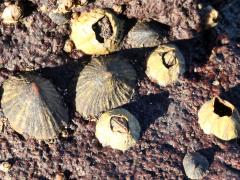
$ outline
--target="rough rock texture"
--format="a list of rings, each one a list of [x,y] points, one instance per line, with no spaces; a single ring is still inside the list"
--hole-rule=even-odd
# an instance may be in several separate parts
[[[187,152],[198,151],[208,159],[210,166],[206,179],[240,179],[240,144],[239,140],[224,142],[212,136],[203,134],[197,122],[197,112],[202,104],[215,95],[223,97],[240,109],[240,51],[239,32],[240,28],[239,21],[239,0],[223,1],[214,5],[221,15],[220,22],[216,28],[199,34],[192,39],[175,42],[183,53],[187,63],[188,70],[176,85],[171,85],[163,88],[151,83],[144,73],[145,65],[144,61],[152,49],[145,48],[125,50],[121,52],[131,58],[134,66],[138,71],[139,78],[137,91],[136,102],[126,105],[127,109],[138,118],[142,127],[141,137],[137,144],[132,148],[124,153],[108,148],[103,148],[95,137],[95,123],[84,121],[74,109],[72,94],[69,87],[73,84],[71,80],[78,74],[78,65],[84,65],[85,61],[78,58],[80,53],[75,51],[68,55],[63,52],[64,42],[69,34],[67,26],[57,26],[46,16],[34,10],[24,17],[33,21],[32,26],[27,26],[22,23],[8,27],[0,24],[0,62],[1,66],[0,73],[1,84],[7,76],[19,70],[24,70],[28,65],[32,69],[38,69],[44,67],[52,67],[39,70],[42,74],[53,82],[59,92],[63,95],[70,110],[71,120],[68,131],[69,137],[57,139],[55,143],[45,142],[40,142],[30,139],[26,140],[11,129],[8,123],[4,124],[4,129],[0,136],[0,161],[8,161],[13,165],[8,173],[0,172],[0,179],[8,178],[17,179],[52,179],[58,174],[63,173],[67,179],[113,178],[111,179],[136,178],[157,179],[161,178],[170,179],[182,179],[186,178],[182,164],[183,157]],[[197,30],[197,25],[199,21],[195,1],[177,1],[185,6],[191,16],[182,15],[183,11],[175,10],[183,25],[176,26],[166,15],[168,11],[159,11],[156,1],[144,1],[139,5],[137,0],[120,2],[126,5],[123,13],[129,17],[135,17],[143,19],[157,18],[163,18],[162,22],[172,22],[167,24],[173,28],[179,27],[178,31],[172,31],[173,36],[178,38],[178,33],[191,38],[184,28]],[[120,1],[99,0],[99,2],[89,4],[85,9],[89,9],[97,4],[106,7],[114,3],[119,5]],[[78,63],[74,62],[70,57],[78,59]],[[0,7],[2,13],[3,3]],[[163,5],[162,7],[175,7]],[[159,14],[156,18],[153,14]],[[75,10],[81,12],[80,8]],[[159,16],[162,12],[164,16]]]

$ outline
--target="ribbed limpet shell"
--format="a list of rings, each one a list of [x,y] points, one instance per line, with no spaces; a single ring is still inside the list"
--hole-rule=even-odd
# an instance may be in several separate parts
[[[109,53],[117,50],[123,34],[123,25],[122,23],[111,11],[102,9],[93,9],[92,11],[83,13],[79,16],[77,16],[71,20],[71,29],[72,31],[70,36],[71,40],[75,43],[76,49],[80,50],[86,54],[88,54],[93,55],[91,54],[100,55],[107,54]],[[99,34],[94,28],[98,22],[102,20],[104,18],[106,18],[110,22],[109,25],[111,29],[112,33],[110,37],[101,39],[98,39],[99,35]]]
[[[120,56],[109,56],[103,57],[93,58],[89,64],[85,66],[80,75],[77,81],[76,94],[76,108],[79,113],[85,117],[88,116],[97,116],[100,112],[117,107],[130,102],[131,98],[133,94],[136,83],[136,71],[128,61],[124,58]]]
[[[129,112],[125,109],[121,108],[117,108],[107,112],[103,113],[97,122],[96,127],[96,136],[100,142],[103,146],[111,146],[112,148],[124,151],[135,145],[137,141],[140,137],[140,133],[141,129],[138,120]]]
[[[4,82],[3,87],[3,93],[1,103],[2,108],[4,114],[8,120],[12,128],[19,133],[36,139],[43,140],[52,139],[56,138],[68,121],[68,112],[64,105],[62,99],[56,90],[51,82],[44,78],[34,75],[21,75],[19,76],[12,76]]]
[[[146,75],[154,82],[160,85],[161,86],[166,86],[173,83],[177,81],[180,75],[182,75],[185,71],[185,60],[182,54],[178,48],[174,45],[170,44],[164,44],[166,45],[161,45],[154,50],[150,55],[147,60],[147,62]]]
[[[160,32],[158,31],[156,27],[151,24],[146,22],[142,22],[138,21],[134,27],[130,30],[127,36],[127,42],[132,48],[151,47],[157,46],[162,43],[164,42],[164,38],[160,36]]]

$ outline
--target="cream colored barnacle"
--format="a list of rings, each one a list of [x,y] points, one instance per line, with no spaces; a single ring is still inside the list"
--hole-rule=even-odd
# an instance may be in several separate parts
[[[23,12],[21,6],[20,6],[17,4],[9,4],[4,10],[1,16],[1,17],[3,21],[3,23],[8,24],[13,24],[17,23],[22,16],[23,16]]]
[[[151,80],[155,82],[161,86],[165,86],[175,82],[178,80],[179,75],[182,75],[185,71],[185,61],[183,56],[180,51],[175,45],[168,44],[166,45],[161,45],[154,50],[150,55],[147,60],[147,63],[146,74]]]
[[[135,145],[137,141],[140,137],[140,126],[138,120],[130,113],[126,110],[122,108],[117,108],[102,114],[97,123],[96,128],[96,136],[100,142],[103,146],[109,146],[115,149],[121,150],[124,151]]]
[[[222,99],[219,97],[214,97],[214,98],[204,104],[203,104],[198,113],[198,117],[199,119],[198,121],[201,128],[206,134],[212,134],[219,138],[223,140],[229,140],[237,138],[239,136],[240,124],[240,116],[238,111],[232,104],[227,101]]]
[[[92,54],[101,55],[110,53],[117,50],[119,46],[120,41],[122,37],[122,22],[110,11],[102,9],[95,9],[89,12],[85,12],[79,16],[76,17],[71,20],[71,29],[72,31],[70,37],[73,42],[74,42],[76,49],[80,50],[87,54]]]
[[[209,6],[206,8],[205,23],[206,28],[210,28],[215,27],[218,23],[219,14],[218,11],[211,6]]]
[[[66,13],[70,11],[71,11],[71,9],[74,5],[73,0],[59,0],[57,1],[58,7],[57,12],[62,13]]]

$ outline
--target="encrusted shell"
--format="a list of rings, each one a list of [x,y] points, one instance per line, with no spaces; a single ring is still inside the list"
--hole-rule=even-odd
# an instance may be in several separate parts
[[[240,128],[240,116],[238,111],[232,104],[227,101],[222,99],[219,97],[214,97],[214,98],[207,102],[203,104],[198,113],[198,117],[199,119],[198,121],[201,128],[206,134],[212,134],[219,138],[223,140],[230,140],[238,137],[239,136]]]
[[[95,133],[97,138],[103,146],[111,146],[112,148],[124,151],[135,145],[137,141],[140,137],[140,133],[141,129],[138,120],[130,113],[126,110],[122,108],[118,108],[107,112],[103,113],[97,122],[96,127],[96,133]]]
[[[127,60],[120,56],[108,56],[104,57],[93,58],[89,64],[85,66],[80,75],[77,82],[76,93],[76,108],[79,113],[85,117],[88,116],[93,116],[97,115],[101,112],[120,106],[126,103],[130,102],[131,98],[133,94],[136,83],[136,71],[132,66]]]
[[[127,44],[131,45],[132,48],[151,47],[157,46],[165,41],[163,37],[160,37],[160,31],[157,30],[157,28],[149,23],[145,22],[142,22],[138,21],[134,27],[130,30],[127,36]]]
[[[3,93],[2,97],[1,104],[4,114],[7,118],[12,128],[19,133],[31,137],[41,140],[54,139],[60,133],[62,129],[66,124],[68,120],[68,112],[63,103],[62,99],[51,83],[47,80],[41,77],[34,75],[21,75],[19,76],[12,76],[4,82],[3,87]]]
[[[209,167],[209,164],[206,158],[199,153],[197,152],[193,152],[195,153],[190,153],[186,154],[183,160],[183,164],[185,172],[188,177],[188,178],[193,179],[202,179],[206,174]]]
[[[74,43],[76,47],[76,49],[80,50],[86,54],[91,54],[100,55],[107,54],[109,53],[117,50],[123,34],[122,29],[123,31],[123,25],[121,21],[110,11],[101,9],[95,9],[91,11],[83,13],[75,18],[71,20],[71,29],[72,31],[70,37]],[[99,37],[99,33],[94,31],[94,25],[96,25],[101,19],[106,18],[109,20],[111,28],[112,33],[110,37],[106,39],[104,38],[100,43],[100,40],[96,37]]]
[[[185,71],[185,61],[183,56],[180,51],[175,45],[167,44],[165,45],[161,45],[152,52],[148,58],[147,61],[146,75],[154,82],[155,82],[161,86],[166,86],[173,83],[177,81],[180,75],[182,75]]]

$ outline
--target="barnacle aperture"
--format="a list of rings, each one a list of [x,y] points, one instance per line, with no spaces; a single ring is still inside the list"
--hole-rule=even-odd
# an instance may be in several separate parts
[[[77,81],[76,94],[76,108],[79,113],[85,117],[88,116],[93,116],[97,115],[101,112],[120,106],[126,103],[130,102],[131,98],[133,94],[136,83],[136,72],[132,65],[125,59],[120,56],[107,56],[103,57],[93,58],[89,64],[85,66],[81,72],[79,77]]]
[[[222,99],[219,97],[214,97],[214,98],[207,102],[203,104],[198,113],[198,117],[199,119],[198,121],[202,130],[207,134],[212,134],[219,138],[223,140],[230,140],[238,137],[239,136],[240,126],[240,116],[238,111],[232,104],[227,101]]]
[[[122,23],[111,11],[100,9],[95,9],[91,11],[82,13],[80,16],[77,16],[71,20],[71,29],[72,31],[70,37],[73,41],[77,49],[82,51],[86,54],[93,54],[100,55],[107,54],[114,51],[118,49],[119,44],[122,38],[122,31],[123,27]]]
[[[197,152],[193,152],[195,153],[190,153],[186,154],[183,160],[183,165],[185,172],[188,177],[188,178],[193,179],[202,179],[206,174],[209,167],[209,163],[207,159],[204,156]]]
[[[140,137],[140,131],[141,129],[138,120],[129,112],[125,109],[121,108],[117,108],[107,112],[103,113],[97,122],[96,129],[96,136],[100,142],[103,146],[109,146],[115,149],[121,150],[124,151],[135,145],[137,141]]]
[[[4,92],[3,93],[1,103],[4,114],[7,118],[12,128],[19,133],[31,137],[42,140],[53,139],[60,133],[62,129],[66,124],[68,120],[68,112],[64,105],[62,99],[54,87],[52,83],[44,78],[34,75],[20,75],[18,76],[12,76],[4,82],[3,87]]]
[[[23,11],[21,6],[17,4],[9,4],[4,10],[1,16],[1,17],[3,21],[3,23],[8,24],[14,24],[18,22],[19,20],[23,15]]]
[[[152,52],[148,58],[147,61],[146,75],[154,82],[155,82],[161,86],[165,86],[169,84],[173,83],[177,81],[180,75],[182,75],[185,71],[185,61],[183,56],[178,48],[174,45],[167,44],[169,45],[161,45]]]
[[[134,27],[130,30],[127,36],[127,42],[132,48],[151,47],[157,46],[163,42],[164,40],[164,38],[160,36],[160,31],[158,31],[156,27],[151,24],[146,22],[142,22],[138,21]]]

